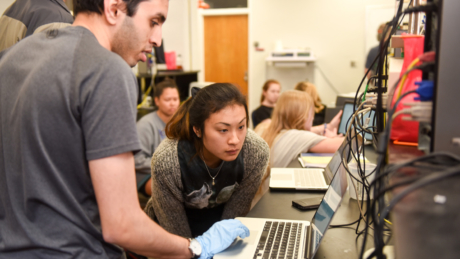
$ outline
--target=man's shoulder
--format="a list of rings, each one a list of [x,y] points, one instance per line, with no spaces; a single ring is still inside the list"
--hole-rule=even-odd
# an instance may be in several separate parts
[[[57,22],[68,23],[72,23],[73,19],[72,15],[63,1],[59,0],[54,1],[46,0],[16,0],[5,12],[6,16],[19,20],[24,23],[27,27],[31,26],[35,28],[47,23]]]
[[[51,21],[52,22],[61,22],[72,23],[73,19],[72,15],[65,4],[62,0],[49,1],[49,0],[34,0],[28,2],[34,2],[33,9],[37,14],[43,14],[43,20],[47,22]]]
[[[93,75],[97,75],[102,77],[115,76],[113,77],[128,76],[134,79],[134,75],[129,66],[119,55],[104,48],[97,40],[94,34],[87,29],[79,26],[70,26],[59,30],[69,34],[67,39],[63,40],[69,43],[72,41],[76,41],[74,52],[72,57],[77,67],[83,70],[86,70]]]

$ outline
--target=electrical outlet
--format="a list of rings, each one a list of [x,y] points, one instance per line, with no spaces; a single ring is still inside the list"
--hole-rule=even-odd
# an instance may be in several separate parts
[[[351,67],[356,67],[356,61],[351,61],[350,64]]]

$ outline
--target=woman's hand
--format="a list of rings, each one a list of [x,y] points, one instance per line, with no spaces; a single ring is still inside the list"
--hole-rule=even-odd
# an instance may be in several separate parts
[[[341,110],[340,110],[331,121],[332,122],[328,123],[325,129],[324,136],[329,137],[327,138],[341,137],[344,135],[342,134],[337,134],[338,126],[339,128],[340,119],[342,115],[343,111]]]
[[[337,134],[337,130],[339,129],[335,128],[330,128],[328,123],[328,127],[327,125],[326,130],[324,136],[330,138],[341,137],[344,135],[342,134]]]
[[[343,110],[340,110],[328,124],[327,127],[329,130],[333,130],[335,128],[337,130],[339,126],[341,117],[343,112]]]

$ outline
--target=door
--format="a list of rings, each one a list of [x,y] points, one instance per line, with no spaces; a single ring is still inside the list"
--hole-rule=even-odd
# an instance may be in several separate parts
[[[236,84],[244,95],[247,96],[248,90],[247,78],[248,64],[248,16],[244,15],[204,16],[204,55],[205,81],[210,82],[226,82]]]

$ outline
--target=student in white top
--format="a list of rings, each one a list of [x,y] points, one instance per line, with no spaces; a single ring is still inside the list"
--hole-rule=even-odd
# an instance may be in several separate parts
[[[285,167],[302,152],[327,153],[333,153],[339,148],[345,138],[337,134],[337,127],[340,119],[336,116],[326,127],[323,125],[312,127],[314,115],[314,104],[313,100],[308,93],[296,90],[289,90],[282,93],[274,109],[271,121],[267,128],[262,132],[262,137],[268,144],[270,148],[270,158],[269,167]],[[255,205],[260,198],[268,189],[268,182],[270,169],[269,168],[262,179],[262,183],[251,205]]]
[[[283,93],[280,97],[274,110],[271,123],[262,135],[262,136],[271,148],[270,167],[286,167],[300,152],[328,153],[332,153],[336,151],[343,141],[343,137],[337,135],[338,119],[335,119],[325,127],[323,125],[312,127],[314,115],[314,103],[308,93],[296,90],[290,90]]]

